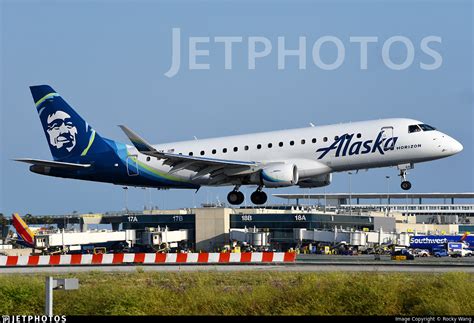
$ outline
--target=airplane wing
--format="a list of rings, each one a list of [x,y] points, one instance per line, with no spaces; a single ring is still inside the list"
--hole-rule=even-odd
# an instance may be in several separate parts
[[[82,169],[87,168],[91,166],[91,164],[83,164],[71,163],[52,161],[42,160],[36,159],[21,158],[13,160],[17,161],[35,165],[57,168],[72,169],[70,170],[77,169]]]
[[[161,152],[152,147],[148,142],[126,126],[120,125],[119,127],[123,130],[126,135],[139,152],[163,160],[163,164],[171,166],[172,168],[169,173],[171,174],[184,169],[195,171],[198,173],[192,178],[195,179],[210,174],[212,178],[211,183],[216,184],[216,183],[225,182],[227,177],[248,174],[256,171],[260,163],[251,161],[228,160],[204,157],[192,156]]]

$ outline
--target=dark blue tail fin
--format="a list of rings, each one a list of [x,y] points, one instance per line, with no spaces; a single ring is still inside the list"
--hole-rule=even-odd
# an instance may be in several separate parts
[[[112,151],[114,151],[98,133],[84,120],[67,104],[65,100],[48,85],[30,86],[31,92],[54,160],[74,162],[78,162],[82,159],[89,159],[88,156]]]

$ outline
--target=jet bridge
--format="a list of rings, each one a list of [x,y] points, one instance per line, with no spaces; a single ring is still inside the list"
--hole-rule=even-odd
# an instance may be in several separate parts
[[[294,236],[295,240],[300,242],[307,241],[321,242],[335,244],[333,243],[345,242],[353,246],[365,246],[377,244],[395,244],[409,247],[410,243],[410,233],[395,233],[385,232],[381,229],[377,231],[361,231],[357,230],[351,231],[336,229],[334,230],[319,230],[315,229],[311,230],[305,229],[294,229]]]

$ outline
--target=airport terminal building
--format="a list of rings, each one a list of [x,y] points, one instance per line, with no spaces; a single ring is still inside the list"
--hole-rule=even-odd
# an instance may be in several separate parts
[[[395,219],[391,217],[368,215],[350,215],[325,212],[314,208],[296,207],[290,207],[247,209],[236,209],[224,207],[204,207],[184,210],[174,210],[175,214],[168,214],[171,210],[164,211],[157,210],[134,214],[103,216],[101,223],[112,223],[117,230],[120,224],[123,229],[144,229],[148,227],[166,227],[171,230],[188,229],[190,239],[196,250],[213,251],[229,243],[231,231],[237,229],[255,229],[260,232],[267,232],[270,236],[269,244],[278,249],[287,249],[295,246],[294,229],[305,229],[309,230],[320,229],[330,230],[336,227],[348,230],[360,230],[373,231],[380,230],[395,231]]]
[[[356,194],[338,193],[340,194],[281,194],[275,195],[287,200],[287,204],[252,207],[231,208],[221,205],[204,205],[203,207],[171,210],[147,210],[136,212],[109,212],[101,214],[88,214],[71,216],[57,216],[57,227],[64,227],[67,218],[69,223],[80,223],[83,232],[98,224],[110,226],[114,230],[144,230],[148,228],[157,228],[169,230],[187,230],[187,246],[194,251],[216,251],[235,240],[246,239],[250,234],[254,240],[274,250],[287,250],[295,247],[302,242],[303,237],[315,237],[314,232],[320,231],[359,232],[376,232],[382,242],[384,234],[392,234],[393,241],[405,234],[457,234],[474,231],[474,204],[468,202],[474,198],[474,193],[427,193],[395,194],[372,193]],[[462,200],[461,205],[456,202]]]

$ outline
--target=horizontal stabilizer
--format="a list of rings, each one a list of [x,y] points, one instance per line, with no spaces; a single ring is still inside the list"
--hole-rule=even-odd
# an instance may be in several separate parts
[[[50,167],[54,168],[73,169],[82,169],[87,168],[91,166],[91,164],[83,164],[71,163],[52,161],[33,159],[22,158],[13,160],[17,161],[35,165]]]

